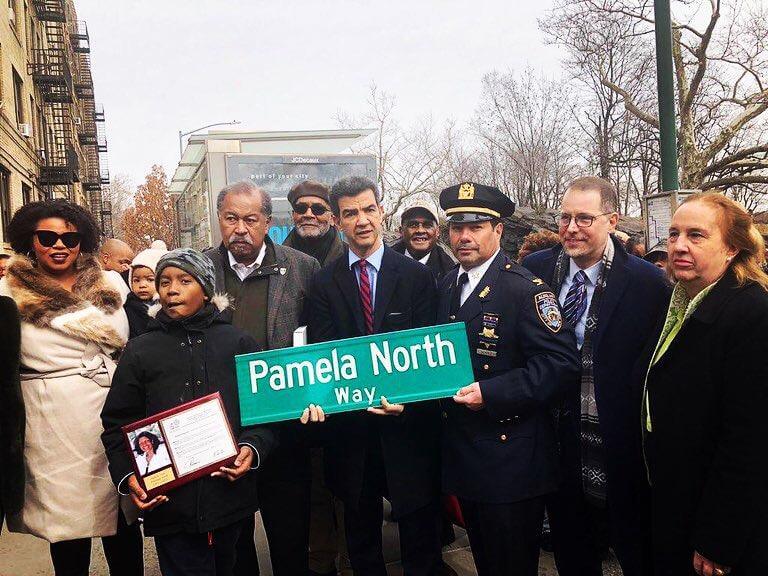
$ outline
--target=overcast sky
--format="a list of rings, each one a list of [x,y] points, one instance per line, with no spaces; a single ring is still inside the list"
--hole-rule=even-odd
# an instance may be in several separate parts
[[[543,44],[535,18],[543,16],[551,1],[467,0],[281,0],[137,0],[125,3],[100,0],[75,0],[79,18],[88,21],[96,98],[105,108],[111,174],[125,173],[138,185],[153,163],[161,163],[171,176],[178,160],[178,134],[215,121],[241,120],[236,129],[253,130],[337,129],[333,116],[340,111],[355,115],[363,112],[371,83],[396,97],[396,115],[403,124],[430,113],[437,121],[450,117],[466,122],[477,105],[483,73],[493,70],[521,69],[528,64],[550,75],[559,74],[558,51]]]

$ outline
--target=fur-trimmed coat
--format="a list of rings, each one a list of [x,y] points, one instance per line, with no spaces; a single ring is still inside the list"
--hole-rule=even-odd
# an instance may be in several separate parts
[[[19,256],[12,259],[0,284],[0,294],[10,296],[16,302],[21,320],[21,383],[26,415],[26,435],[24,451],[26,478],[24,506],[19,513],[8,517],[10,531],[34,534],[51,542],[111,535],[116,531],[119,500],[109,477],[106,458],[100,439],[102,428],[99,416],[108,392],[115,366],[112,356],[123,347],[127,339],[128,326],[120,294],[92,256],[80,256],[77,277],[72,291],[68,292],[43,273],[26,257]]]

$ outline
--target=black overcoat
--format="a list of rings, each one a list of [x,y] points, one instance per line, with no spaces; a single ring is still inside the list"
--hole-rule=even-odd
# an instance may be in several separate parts
[[[436,402],[421,402],[407,405],[400,416],[380,416],[361,411],[333,415],[325,425],[328,442],[324,453],[327,484],[333,493],[348,505],[356,506],[362,490],[368,441],[371,435],[379,434],[389,496],[395,517],[401,517],[434,501],[439,493],[439,411]],[[431,272],[422,264],[385,247],[376,287],[374,313],[374,333],[383,333],[433,325],[435,320],[436,288]],[[354,273],[348,265],[348,248],[342,256],[319,271],[313,280],[308,308],[310,341],[317,342],[362,336],[364,332],[358,285]]]
[[[739,288],[734,273],[729,271],[702,301],[678,333],[666,352],[648,373],[647,387],[653,432],[645,434],[645,449],[651,483],[654,553],[671,556],[656,564],[673,565],[677,556],[684,565],[691,560],[694,549],[712,561],[734,568],[733,575],[764,576],[768,571],[768,416],[768,292],[753,282]]]
[[[643,561],[643,539],[647,536],[649,495],[641,448],[641,434],[637,427],[641,401],[643,382],[650,352],[643,352],[653,335],[657,323],[664,314],[669,301],[670,287],[663,273],[653,265],[627,253],[619,241],[614,238],[614,258],[598,317],[598,325],[592,337],[593,375],[600,430],[604,445],[608,509],[613,544],[622,563],[636,567]],[[566,483],[581,486],[580,389],[578,385],[572,389],[559,418],[559,433],[561,456]],[[549,284],[553,283],[554,269],[563,247],[559,244],[553,248],[535,252],[524,259],[522,264]]]
[[[20,353],[20,321],[15,302],[11,298],[3,296],[0,299],[0,529],[2,529],[4,515],[17,513],[22,508],[24,497],[25,474],[23,456],[25,425],[25,416],[23,398],[21,393],[19,377]]]
[[[234,436],[240,445],[245,443],[255,447],[261,464],[276,445],[276,437],[269,427],[241,427],[234,356],[257,351],[256,341],[230,324],[226,316],[209,310],[206,316],[186,325],[170,321],[161,314],[150,322],[148,332],[129,341],[121,357],[101,415],[105,432],[102,436],[113,481],[123,492],[128,490],[124,478],[133,472],[132,464],[133,456],[126,449],[121,430],[122,426],[218,391],[222,397]],[[181,532],[204,533],[245,518],[258,509],[257,486],[257,472],[251,471],[233,483],[221,478],[204,477],[169,492],[169,501],[146,513],[144,527],[146,535],[163,535]]]

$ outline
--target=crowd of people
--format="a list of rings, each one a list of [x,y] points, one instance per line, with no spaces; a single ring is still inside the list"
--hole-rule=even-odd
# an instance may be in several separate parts
[[[505,219],[512,216],[516,205],[495,187],[465,181],[439,193],[448,231],[441,235],[439,208],[429,200],[415,201],[401,213],[400,239],[390,247],[383,242],[384,212],[376,183],[353,175],[332,184],[303,181],[289,193],[295,227],[281,246],[269,237],[273,205],[269,193],[246,181],[221,189],[216,204],[221,244],[204,252],[157,243],[137,254],[119,239],[100,242],[98,226],[88,211],[67,201],[33,202],[18,209],[5,232],[15,256],[1,260],[0,301],[0,525],[47,540],[56,576],[89,575],[92,538],[101,537],[111,576],[143,575],[143,536],[153,537],[163,576],[241,576],[258,574],[254,514],[261,511],[274,576],[386,575],[381,536],[385,498],[398,527],[403,573],[410,576],[454,574],[442,558],[442,547],[453,538],[453,521],[465,526],[478,576],[537,575],[544,515],[548,517],[555,560],[560,576],[600,576],[606,547],[611,548],[625,576],[763,576],[768,573],[768,464],[764,455],[768,398],[768,291],[763,240],[743,206],[716,192],[690,195],[673,214],[667,246],[655,246],[646,254],[618,234],[617,191],[598,177],[579,177],[568,186],[556,217],[558,232],[528,235],[515,262],[501,247]],[[475,382],[457,382],[453,398],[401,405],[380,397],[375,407],[326,417],[323,406],[310,404],[296,421],[241,427],[234,356],[292,346],[294,330],[307,325],[310,343],[451,323],[465,324]],[[239,450],[233,463],[162,495],[150,497],[133,471],[137,461],[148,471],[168,464],[168,453],[157,434],[142,431],[128,450],[121,427],[214,392],[220,392]]]

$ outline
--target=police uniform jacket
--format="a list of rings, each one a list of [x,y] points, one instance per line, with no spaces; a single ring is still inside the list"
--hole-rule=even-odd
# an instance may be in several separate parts
[[[487,503],[512,503],[555,491],[558,482],[557,443],[552,407],[577,384],[579,361],[573,330],[563,323],[556,297],[541,280],[499,252],[488,270],[453,318],[449,316],[451,298],[456,286],[459,269],[451,271],[440,284],[438,322],[460,321],[465,323],[475,379],[479,382],[485,407],[477,412],[449,400],[443,401],[443,491],[469,500]]]

